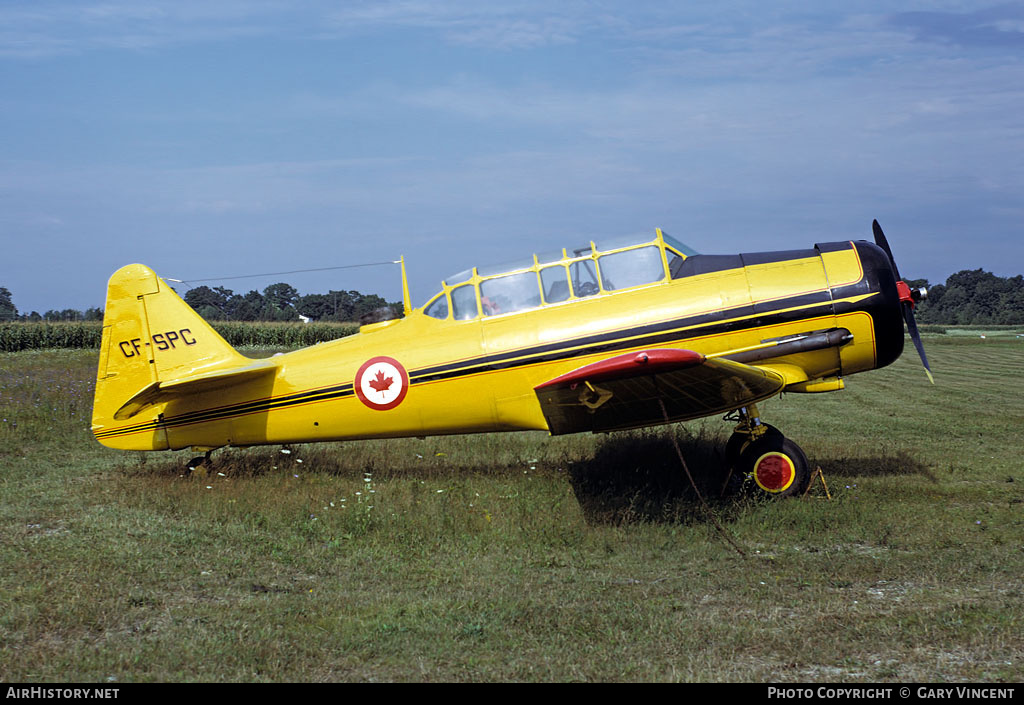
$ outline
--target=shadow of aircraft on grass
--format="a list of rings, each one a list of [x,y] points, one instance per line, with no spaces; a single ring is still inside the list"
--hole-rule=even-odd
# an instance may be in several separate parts
[[[592,460],[571,465],[568,472],[573,491],[589,524],[613,524],[649,521],[680,523],[705,520],[705,511],[679,460],[670,435],[662,431],[639,431],[608,436],[598,447]],[[756,493],[750,492],[752,481],[728,472],[728,462],[720,439],[702,430],[695,435],[685,435],[684,429],[677,429],[677,440],[695,484],[714,511],[723,510],[727,515],[741,503],[762,500]],[[822,468],[826,478],[846,478],[920,475],[934,482],[936,478],[929,466],[903,450],[888,454],[884,450],[875,455],[861,456],[824,454],[810,456],[811,466]]]

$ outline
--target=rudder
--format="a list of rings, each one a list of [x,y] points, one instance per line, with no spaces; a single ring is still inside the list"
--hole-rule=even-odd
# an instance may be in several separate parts
[[[151,269],[137,263],[120,268],[109,279],[91,428],[101,443],[116,448],[140,450],[159,450],[168,448],[166,433],[160,425],[159,406],[147,419],[137,418],[129,428],[115,422],[115,415],[124,403],[155,383],[247,365],[253,361],[237,352]]]

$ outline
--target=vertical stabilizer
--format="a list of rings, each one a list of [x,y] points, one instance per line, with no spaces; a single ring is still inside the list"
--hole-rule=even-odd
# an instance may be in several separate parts
[[[157,405],[132,418],[130,425],[115,421],[115,415],[124,404],[148,388],[155,390],[161,382],[244,366],[253,361],[236,352],[223,338],[148,267],[134,263],[120,269],[109,279],[91,428],[100,442],[111,447],[142,450],[160,450],[168,447],[166,432],[160,425],[161,406]]]

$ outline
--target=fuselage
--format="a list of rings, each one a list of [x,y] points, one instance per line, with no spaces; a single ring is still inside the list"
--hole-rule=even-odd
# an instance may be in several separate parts
[[[596,291],[582,290],[564,250],[571,294],[548,297],[542,261],[518,273],[540,279],[538,303],[513,312],[488,311],[487,276],[474,271],[465,281],[449,285],[430,303],[400,319],[364,326],[357,335],[276,356],[274,373],[256,380],[174,399],[120,423],[105,421],[96,438],[112,447],[146,449],[200,448],[499,431],[548,429],[533,388],[569,371],[616,354],[655,348],[683,348],[709,357],[726,356],[784,375],[788,391],[826,391],[841,388],[843,376],[887,365],[900,356],[905,338],[894,276],[885,252],[865,241],[822,243],[811,249],[721,256],[707,255],[675,256],[658,234],[665,275],[655,281],[609,290],[602,283],[601,251],[594,249]],[[475,315],[458,318],[458,295],[476,304]]]

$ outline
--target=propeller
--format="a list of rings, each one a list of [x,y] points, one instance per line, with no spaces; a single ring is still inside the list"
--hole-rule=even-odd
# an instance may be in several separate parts
[[[903,317],[906,323],[908,331],[921,359],[927,375],[933,385],[934,381],[917,326],[913,311],[916,304],[927,298],[927,290],[923,288],[912,290],[901,278],[889,244],[877,220],[873,220],[873,232],[876,244],[886,253],[890,261],[897,283],[897,289],[901,303]]]

